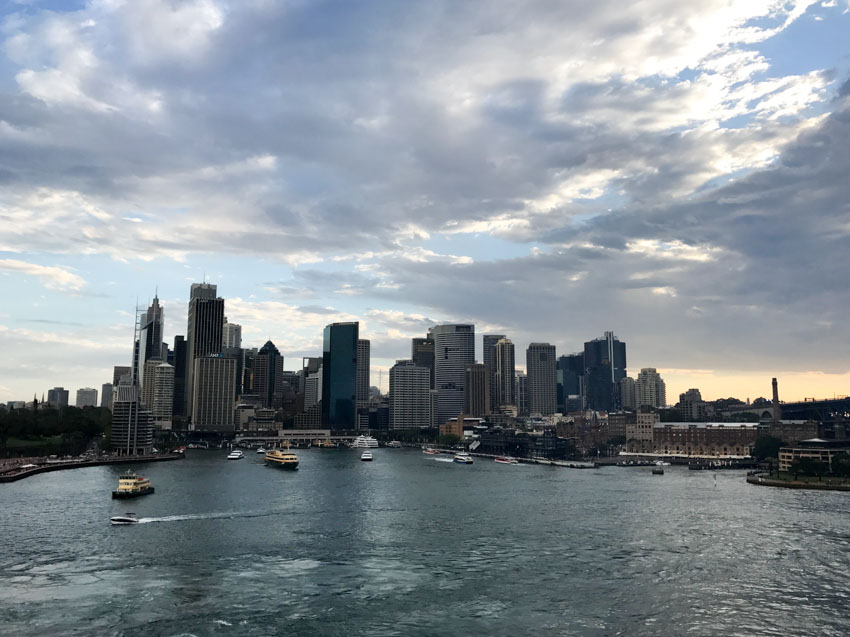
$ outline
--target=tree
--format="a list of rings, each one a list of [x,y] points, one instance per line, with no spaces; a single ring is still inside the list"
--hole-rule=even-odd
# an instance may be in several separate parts
[[[445,434],[438,437],[437,441],[439,445],[444,446],[454,446],[460,442],[460,437],[454,434]]]
[[[790,467],[790,471],[796,475],[809,476],[815,476],[819,477],[827,473],[827,466],[823,463],[813,458],[803,457],[795,461]]]
[[[770,458],[778,458],[780,448],[784,444],[782,440],[774,436],[764,435],[757,438],[753,447],[752,453],[756,460],[761,461]]]
[[[841,452],[833,456],[831,464],[833,474],[842,477],[850,477],[850,455],[846,452]]]

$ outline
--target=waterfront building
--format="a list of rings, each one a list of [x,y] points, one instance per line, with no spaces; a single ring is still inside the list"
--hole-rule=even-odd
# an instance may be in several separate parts
[[[242,328],[240,324],[228,322],[227,318],[225,316],[222,331],[222,348],[236,348],[241,349],[242,345],[242,338],[241,334]]]
[[[429,368],[430,382],[431,389],[435,389],[434,378],[435,363],[434,352],[434,341],[429,337],[423,338],[412,338],[412,346],[411,359],[417,366]]]
[[[837,454],[850,454],[850,440],[835,439],[829,440],[815,438],[803,440],[792,446],[779,448],[779,471],[789,472],[793,464],[803,459],[809,459],[822,464],[828,471],[832,473],[832,461]]]
[[[96,407],[97,403],[98,391],[93,388],[82,388],[77,390],[75,403],[77,407]]]
[[[260,396],[261,405],[266,408],[276,408],[280,406],[281,400],[284,362],[284,358],[272,341],[268,340],[259,350],[253,360],[253,381],[251,389],[252,393]]]
[[[148,384],[153,386],[151,409],[153,418],[154,427],[158,429],[170,430],[172,428],[175,374],[175,367],[166,363],[159,363],[152,371]]]
[[[427,367],[418,366],[413,360],[400,360],[390,368],[389,377],[389,429],[402,429],[425,428],[430,427],[432,421],[431,406],[430,371]]]
[[[588,408],[600,411],[611,411],[617,408],[619,401],[618,393],[620,380],[626,376],[626,344],[617,339],[613,332],[608,331],[601,337],[585,343],[583,361],[585,366],[584,381],[586,403]]]
[[[354,322],[332,323],[325,327],[323,335],[322,418],[324,424],[334,430],[352,430],[356,428],[356,409],[357,345],[359,334],[359,322]]]
[[[521,417],[529,416],[528,390],[527,375],[522,372],[516,372],[516,386],[515,393],[516,399],[517,415]]]
[[[136,380],[140,386],[144,386],[146,367],[147,360],[155,359],[164,362],[162,342],[164,325],[164,313],[156,294],[147,311],[141,314],[139,323],[140,327],[136,361]]]
[[[483,364],[473,363],[466,366],[464,390],[464,415],[475,418],[485,416],[490,414],[490,398],[489,394],[490,388],[488,367]]]
[[[637,409],[643,407],[662,408],[666,406],[666,386],[663,380],[655,368],[642,368],[637,378],[634,382],[635,400]]]
[[[653,429],[653,441],[651,451],[657,454],[680,456],[727,457],[748,457],[759,434],[759,427],[757,423],[682,423],[655,423]]]
[[[112,448],[120,455],[137,455],[150,453],[153,445],[153,421],[151,412],[143,407],[139,395],[138,386],[127,378],[114,389],[113,402],[111,440]]]
[[[627,410],[636,411],[638,404],[637,399],[636,380],[628,376],[626,376],[620,380],[620,407]]]
[[[528,389],[528,405],[529,413],[545,416],[556,413],[556,401],[557,389],[555,361],[555,346],[548,343],[531,343],[527,349],[526,356],[526,370]]]
[[[475,362],[474,324],[448,324],[435,326],[429,329],[429,335],[434,343],[435,371],[435,388],[437,392],[437,420],[438,424],[458,416],[463,410],[466,366]]]
[[[174,369],[173,416],[182,417],[186,416],[186,399],[187,361],[187,343],[184,335],[176,335],[174,341],[174,347],[172,356]]]
[[[820,428],[817,422],[812,420],[781,420],[777,422],[771,421],[766,428],[762,426],[762,431],[766,434],[777,438],[791,446],[802,440],[807,440],[820,437]]]
[[[224,299],[217,296],[217,285],[205,283],[195,283],[191,286],[188,308],[186,378],[185,388],[186,398],[186,414],[189,419],[193,419],[194,396],[193,392],[197,384],[194,380],[194,374],[197,367],[195,363],[197,358],[221,354],[222,334],[224,319]]]
[[[493,334],[483,334],[482,360],[487,370],[489,387],[489,412],[493,412],[498,407],[497,398],[497,392],[495,387],[497,366],[496,359],[496,346],[499,341],[506,338],[505,335]]]
[[[113,383],[103,383],[101,390],[101,399],[100,406],[103,408],[107,408],[111,410],[112,409]]]
[[[192,430],[227,432],[235,429],[234,411],[235,407],[235,397],[234,393],[236,366],[235,360],[217,356],[198,357],[194,360],[193,387]]]
[[[69,395],[69,391],[61,387],[55,387],[55,388],[48,390],[47,401],[48,405],[55,408],[63,408],[68,406]]]
[[[626,435],[628,450],[632,452],[642,453],[651,452],[654,447],[654,428],[658,420],[658,414],[654,412],[638,412],[632,422],[626,422]]]
[[[621,411],[617,412],[608,412],[608,434],[609,438],[620,438],[627,439],[627,426],[636,424],[636,413],[633,411]]]
[[[514,345],[510,339],[502,338],[495,344],[494,361],[494,382],[490,384],[495,388],[496,395],[494,402],[497,408],[504,408],[509,406],[516,405],[516,387],[515,350]]]

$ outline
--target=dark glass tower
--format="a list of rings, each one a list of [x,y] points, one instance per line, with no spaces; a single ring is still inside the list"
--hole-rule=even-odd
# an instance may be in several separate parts
[[[357,343],[359,335],[359,323],[355,322],[329,324],[325,329],[323,339],[322,404],[322,413],[323,423],[335,430],[351,430],[356,428]]]
[[[494,411],[497,406],[497,393],[495,385],[497,368],[496,359],[496,344],[502,339],[506,338],[505,335],[485,334],[482,340],[483,345],[482,352],[482,361],[487,369],[489,388],[489,410]]]
[[[434,341],[429,337],[424,338],[412,338],[412,344],[411,359],[416,366],[428,368],[430,371],[430,388],[435,389],[434,372],[435,368],[434,347]]]
[[[611,411],[618,408],[619,398],[618,388],[620,380],[626,376],[626,344],[618,340],[612,332],[606,332],[604,336],[585,343],[584,354],[584,363],[585,367],[584,382],[587,407],[594,410]]]
[[[216,296],[217,286],[213,284],[201,283],[191,285],[188,315],[186,382],[185,390],[186,396],[187,414],[190,419],[193,402],[194,380],[194,362],[198,358],[221,354],[222,345],[222,334],[224,321],[224,299]]]
[[[175,336],[173,357],[174,375],[173,416],[186,416],[186,394],[185,390],[186,386],[187,362],[187,346],[185,338],[181,335]]]
[[[268,408],[275,408],[279,406],[280,396],[276,396],[276,390],[282,382],[283,365],[284,360],[278,349],[271,341],[267,341],[254,358],[253,369],[253,392],[259,395],[262,406]]]

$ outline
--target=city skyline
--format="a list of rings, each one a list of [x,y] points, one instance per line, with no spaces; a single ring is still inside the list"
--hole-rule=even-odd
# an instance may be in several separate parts
[[[611,329],[629,343],[629,373],[656,367],[672,397],[694,386],[708,398],[770,396],[769,378],[780,378],[783,401],[849,393],[846,259],[850,112],[850,4],[845,0],[816,2],[594,3],[490,3],[475,8],[437,2],[408,8],[399,15],[382,4],[331,10],[323,4],[221,3],[201,0],[174,7],[159,3],[20,3],[1,8],[0,91],[3,193],[0,197],[0,401],[25,400],[54,386],[99,388],[111,378],[113,365],[129,365],[134,305],[147,307],[156,294],[163,310],[166,342],[185,332],[188,284],[203,281],[217,286],[246,346],[258,347],[271,338],[288,362],[321,352],[321,328],[332,322],[360,321],[361,337],[370,340],[374,384],[388,385],[388,370],[432,324],[475,324],[477,360],[481,361],[481,334],[506,334],[516,346],[517,362],[530,342],[551,342],[560,356]]]

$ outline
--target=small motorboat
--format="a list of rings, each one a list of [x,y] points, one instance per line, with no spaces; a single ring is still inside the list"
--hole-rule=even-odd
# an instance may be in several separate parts
[[[670,466],[670,463],[662,460],[657,460],[655,463],[655,465],[661,467],[666,466]]]
[[[267,451],[264,447],[260,446],[256,451],[257,454],[265,454]]]
[[[227,459],[230,460],[234,460],[241,459],[245,456],[241,450],[235,449],[237,450],[233,450],[228,454]]]
[[[392,448],[401,448],[403,444],[399,441],[394,440],[387,443],[386,446]]]
[[[111,525],[126,525],[137,524],[139,521],[135,514],[136,513],[129,512],[122,516],[114,516],[110,518]]]
[[[373,460],[373,456],[371,452],[371,451],[366,450],[368,451],[364,451],[361,455],[361,461],[371,461]]]
[[[495,462],[501,464],[509,464],[514,465],[519,464],[517,459],[507,456],[500,456],[495,458]]]
[[[652,475],[664,475],[664,471],[663,467],[659,466],[652,468]]]
[[[463,452],[457,452],[453,458],[453,462],[463,464],[473,464],[473,460],[471,456],[467,453]]]
[[[440,452],[439,451],[432,448],[426,448],[422,450],[424,454],[435,455],[439,454]]]

